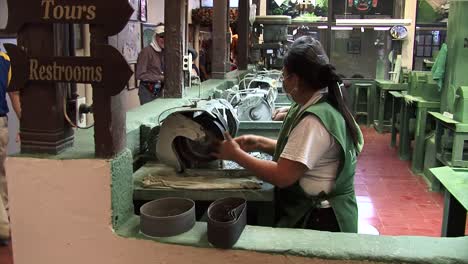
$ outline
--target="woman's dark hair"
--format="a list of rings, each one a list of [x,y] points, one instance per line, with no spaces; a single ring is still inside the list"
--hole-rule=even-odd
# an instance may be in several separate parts
[[[284,66],[289,74],[295,74],[309,86],[317,90],[328,87],[328,92],[327,101],[342,114],[355,145],[358,146],[359,142],[359,133],[350,110],[347,106],[341,90],[341,79],[335,71],[335,69],[329,62],[329,60],[320,42],[309,36],[304,36],[299,38],[292,44],[284,61]]]

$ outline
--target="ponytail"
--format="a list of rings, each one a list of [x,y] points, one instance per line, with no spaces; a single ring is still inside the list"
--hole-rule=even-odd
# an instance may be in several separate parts
[[[320,75],[320,86],[324,87],[328,87],[328,101],[335,109],[341,113],[344,119],[349,132],[356,147],[359,145],[359,132],[352,114],[347,105],[341,89],[341,85],[342,81],[340,77],[336,74],[335,69],[332,65],[326,64],[321,68]]]

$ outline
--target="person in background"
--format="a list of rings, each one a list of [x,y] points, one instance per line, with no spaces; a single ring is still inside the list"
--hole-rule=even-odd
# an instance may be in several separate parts
[[[7,242],[10,238],[10,232],[8,212],[8,194],[6,177],[5,164],[7,154],[8,140],[8,120],[7,115],[9,111],[6,96],[9,83],[11,79],[11,73],[10,60],[7,54],[0,51],[0,245],[7,245]],[[21,110],[20,104],[19,92],[9,92],[9,93],[13,108],[20,120]],[[19,141],[19,136],[17,136],[17,140]]]
[[[237,69],[238,60],[237,62],[238,53],[237,49],[238,41],[237,24],[236,23],[232,23],[230,27],[231,38],[230,47],[230,60],[231,66],[230,70],[232,71]]]
[[[155,27],[155,32],[151,43],[141,51],[137,59],[136,72],[136,78],[140,80],[139,91],[138,93],[141,105],[145,104],[159,97],[164,86],[164,70],[165,66],[164,59],[164,33],[165,29],[163,24],[160,24]]]
[[[208,59],[209,41],[207,40],[203,40],[202,42],[201,40],[200,51],[199,66],[200,74],[200,78],[202,82],[210,78],[209,74],[208,73],[208,63],[209,57]]]
[[[358,222],[358,211],[354,187],[354,177],[358,155],[362,150],[363,136],[351,113],[345,103],[340,87],[340,80],[321,45],[317,40],[307,36],[296,39],[284,60],[283,77],[284,89],[294,101],[287,114],[277,140],[255,135],[244,135],[233,139],[227,132],[224,141],[218,143],[217,150],[213,155],[220,159],[235,161],[261,179],[277,186],[275,201],[278,205],[276,222],[278,227],[301,228],[337,232],[357,232]],[[255,158],[246,152],[259,151],[273,155],[272,161]]]
[[[196,58],[197,60],[198,54],[195,49],[191,48],[193,47],[188,47],[188,51],[190,55],[191,53],[192,59],[192,71],[191,75],[200,77],[200,72],[198,68],[195,63]]]

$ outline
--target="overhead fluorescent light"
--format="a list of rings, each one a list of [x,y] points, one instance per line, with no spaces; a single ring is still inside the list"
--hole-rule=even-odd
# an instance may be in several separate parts
[[[328,29],[328,26],[317,26],[318,29]]]
[[[390,27],[374,27],[374,30],[377,31],[386,31],[390,30]]]
[[[339,26],[387,26],[400,25],[404,25],[408,26],[411,25],[412,21],[411,19],[336,19],[336,25]]]
[[[331,30],[353,30],[353,27],[337,27],[333,26],[332,25]]]

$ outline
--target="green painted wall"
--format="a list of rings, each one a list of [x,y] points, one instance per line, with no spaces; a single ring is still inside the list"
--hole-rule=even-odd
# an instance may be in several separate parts
[[[444,88],[442,92],[441,111],[446,111],[453,112],[453,108],[455,92],[457,88],[463,85],[468,85],[468,47],[465,47],[465,38],[468,38],[468,1],[464,0],[452,0],[450,3],[450,11],[448,24],[447,41],[448,51],[446,65],[446,71],[445,75]]]
[[[426,0],[418,0],[417,15],[417,23],[434,23],[440,21],[443,17],[443,15],[434,10],[431,5],[428,4]]]
[[[112,188],[111,193],[112,223],[115,230],[121,227],[134,215],[133,198],[133,164],[132,153],[128,148],[111,160],[111,166]]]

